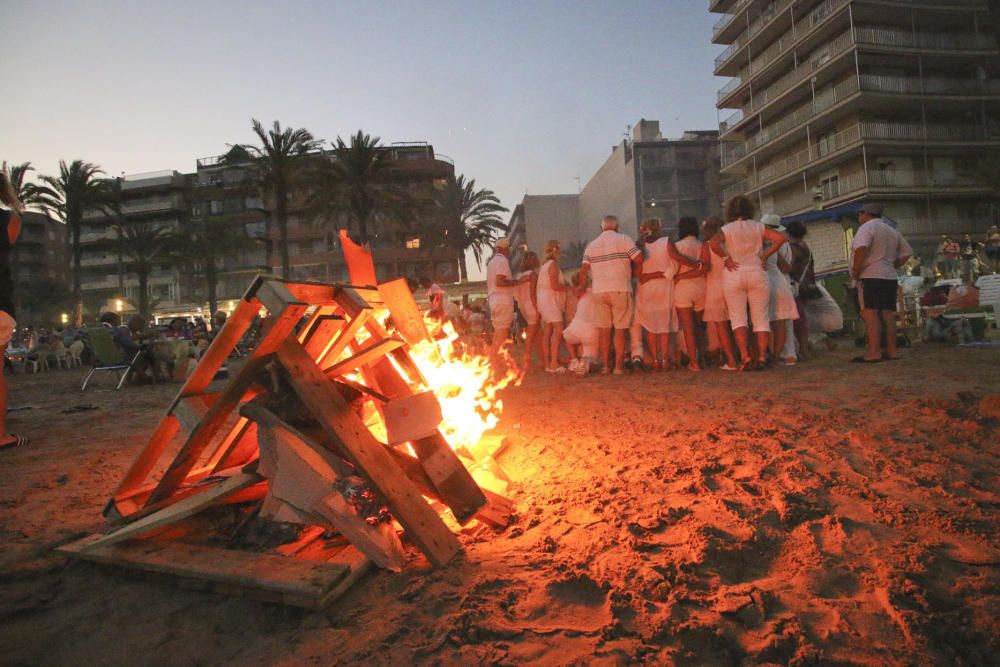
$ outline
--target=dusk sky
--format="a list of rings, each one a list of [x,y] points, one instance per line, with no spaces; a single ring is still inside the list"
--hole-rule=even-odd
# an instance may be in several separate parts
[[[196,158],[223,153],[227,143],[251,142],[250,117],[309,129],[327,141],[361,128],[385,141],[429,141],[438,152],[454,159],[457,171],[496,191],[511,209],[525,194],[576,192],[578,175],[585,183],[631,125],[641,118],[660,120],[664,136],[678,136],[683,130],[716,128],[715,94],[722,81],[712,76],[713,58],[722,50],[709,42],[714,17],[703,0],[519,2],[197,2],[35,2],[0,0],[6,45],[4,110],[0,113],[0,157],[14,164],[30,160],[42,174],[56,171],[59,159],[81,158],[99,164],[110,175],[169,169],[194,171]]]

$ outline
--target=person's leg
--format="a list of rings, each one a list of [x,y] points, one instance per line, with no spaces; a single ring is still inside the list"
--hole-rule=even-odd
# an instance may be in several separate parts
[[[602,327],[598,329],[598,350],[603,369],[609,369],[609,364],[611,337],[611,327]]]
[[[732,337],[728,322],[712,322],[720,346],[726,357],[727,363],[730,368],[737,368],[737,362],[735,358],[735,354]]]
[[[894,359],[898,358],[897,341],[896,337],[897,333],[896,318],[896,311],[879,311],[881,322],[885,332],[885,351],[884,358],[889,359]]]
[[[749,347],[748,327],[745,325],[734,328],[734,333],[742,361],[740,365],[741,368],[745,368],[750,360],[751,358]]]
[[[771,351],[772,356],[776,358],[781,356],[785,344],[786,336],[786,320],[776,320],[770,322],[771,332],[771,340],[772,344]]]
[[[642,364],[644,359],[644,355],[642,331],[642,326],[635,317],[632,324],[629,328],[629,346],[630,356],[634,370],[641,370]],[[640,367],[635,368],[636,364]]]
[[[554,369],[560,367],[559,353],[562,337],[563,324],[561,322],[551,323],[551,332],[549,353],[550,367]]]
[[[778,354],[786,364],[794,364],[798,358],[798,354],[796,348],[796,338],[794,332],[793,320],[785,320],[785,342],[783,347]]]
[[[862,309],[861,316],[865,326],[867,342],[867,348],[863,358],[869,361],[873,361],[881,359],[881,338],[882,332],[880,324],[880,318],[879,311],[871,309]]]
[[[532,356],[532,352],[539,334],[539,324],[537,323],[529,323],[526,330],[524,364],[526,370],[531,367]]]
[[[551,368],[549,351],[550,349],[550,341],[552,333],[552,324],[543,322],[541,325],[541,336],[539,346],[541,353],[542,366],[545,370]]]
[[[689,359],[688,368],[695,371],[700,370],[698,362],[698,356],[696,340],[696,333],[695,329],[696,325],[694,311],[692,308],[677,308],[677,312],[679,318],[686,351]]]
[[[793,321],[793,332],[798,344],[799,357],[805,359],[810,356],[809,333],[809,329],[808,320],[806,314],[806,302],[800,299],[796,299],[796,304],[799,316],[799,319]]]
[[[647,347],[652,358],[653,370],[660,370],[661,366],[661,353],[658,347],[658,339],[659,335],[647,330],[645,332],[646,335]]]
[[[622,328],[616,328],[614,331],[615,368],[615,372],[623,372],[624,363],[626,351],[626,329]]]
[[[771,335],[768,314],[768,308],[770,296],[767,274],[761,271],[759,272],[748,272],[746,276],[747,286],[747,298],[750,311],[750,320],[753,326],[757,345],[757,360],[758,364],[766,363]]]

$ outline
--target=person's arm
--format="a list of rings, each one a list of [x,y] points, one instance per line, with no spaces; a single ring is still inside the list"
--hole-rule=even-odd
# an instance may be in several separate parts
[[[529,279],[526,277],[520,280],[516,280],[511,278],[511,276],[504,274],[498,274],[496,277],[496,282],[497,286],[504,287],[514,287],[524,280]]]
[[[642,269],[644,261],[643,253],[637,251],[637,253],[631,257],[632,267],[634,276],[638,277],[642,275]]]
[[[850,277],[856,280],[858,279],[863,268],[868,254],[868,245],[856,247],[853,255],[850,270]]]
[[[590,266],[585,256],[585,258],[580,268],[579,279],[579,286],[577,289],[578,295],[582,295],[586,290]]]
[[[671,259],[680,264],[695,269],[700,268],[701,264],[700,260],[694,260],[679,252],[672,240],[668,240],[668,252]]]
[[[736,271],[739,267],[739,263],[738,263],[730,257],[721,244],[720,238],[721,234],[716,234],[709,243],[711,250],[724,259],[724,267],[730,271]]]
[[[765,227],[763,231],[763,238],[766,240],[771,242],[771,246],[761,255],[761,260],[766,262],[769,257],[776,252],[786,241],[785,235],[775,230]]]
[[[792,268],[792,264],[785,258],[784,253],[779,252],[777,256],[777,265],[780,271],[785,274],[790,274]]]
[[[665,279],[665,274],[661,271],[657,271],[653,272],[640,272],[637,277],[639,284],[645,284],[651,280],[660,279]]]
[[[530,283],[530,296],[532,303],[537,311],[537,293],[538,275],[537,271],[532,271],[529,277]]]

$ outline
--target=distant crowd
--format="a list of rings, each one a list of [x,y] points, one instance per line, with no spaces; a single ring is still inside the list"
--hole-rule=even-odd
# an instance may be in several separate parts
[[[602,218],[600,235],[586,247],[581,266],[567,276],[560,267],[561,249],[557,240],[547,243],[541,255],[523,247],[517,271],[510,266],[511,240],[501,237],[487,266],[487,308],[493,331],[489,353],[496,359],[515,331],[524,342],[523,366],[530,368],[538,361],[547,373],[621,374],[629,370],[663,371],[684,368],[695,373],[712,366],[725,371],[762,370],[778,364],[790,366],[811,355],[810,333],[832,333],[843,329],[843,314],[836,300],[816,279],[814,258],[808,243],[806,226],[795,221],[782,228],[779,217],[768,213],[758,220],[752,200],[738,195],[725,204],[724,220],[681,218],[676,240],[664,235],[660,219],[642,220],[637,240],[620,233],[618,219],[611,214]],[[854,362],[871,363],[898,359],[896,337],[897,273],[913,254],[908,242],[882,216],[882,206],[870,202],[861,209],[850,260],[850,272],[867,335],[867,348]],[[446,299],[429,293],[432,311],[448,308]]]

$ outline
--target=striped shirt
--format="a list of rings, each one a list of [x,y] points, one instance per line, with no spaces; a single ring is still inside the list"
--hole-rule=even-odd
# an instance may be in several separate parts
[[[641,253],[630,237],[612,230],[606,230],[586,247],[583,262],[590,266],[593,284],[592,293],[617,292],[631,292],[632,260]]]

